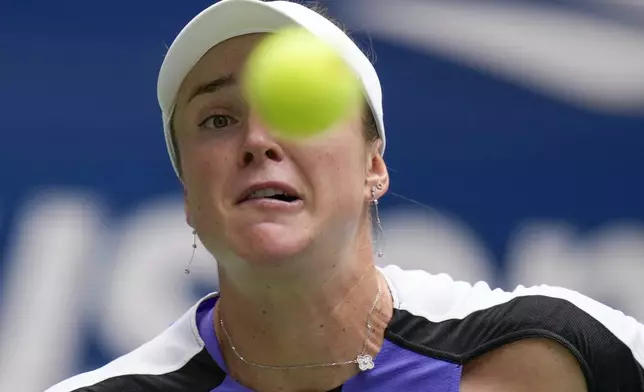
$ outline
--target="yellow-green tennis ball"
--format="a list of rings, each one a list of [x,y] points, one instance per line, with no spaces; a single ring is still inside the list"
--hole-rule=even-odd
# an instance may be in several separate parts
[[[311,136],[326,131],[346,118],[362,104],[362,92],[360,82],[350,68],[333,47],[301,28],[288,28],[269,35],[260,42],[250,55],[245,68],[244,79],[245,89],[250,105],[272,132],[287,138],[298,138]]]

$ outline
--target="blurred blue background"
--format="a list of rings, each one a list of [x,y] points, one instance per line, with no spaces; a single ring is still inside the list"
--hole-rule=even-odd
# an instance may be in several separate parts
[[[528,0],[510,1],[328,1],[330,13],[347,24],[362,47],[373,56],[383,85],[388,144],[385,158],[391,170],[392,192],[382,200],[387,245],[383,262],[448,274],[469,281],[482,279],[502,288],[543,283],[569,286],[639,318],[644,318],[644,186],[644,5],[638,2]],[[0,390],[38,391],[68,375],[100,365],[149,339],[180,315],[200,295],[216,287],[215,263],[199,251],[191,276],[182,273],[191,251],[191,233],[183,220],[180,187],[166,154],[156,93],[156,76],[167,47],[187,21],[210,4],[205,1],[51,2],[38,0],[4,3],[0,18],[0,85],[2,90],[0,164]]]

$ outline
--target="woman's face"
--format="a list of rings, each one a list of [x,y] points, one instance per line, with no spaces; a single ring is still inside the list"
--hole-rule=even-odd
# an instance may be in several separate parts
[[[185,79],[178,95],[173,125],[180,155],[185,192],[185,203],[188,222],[196,229],[206,248],[221,262],[233,255],[249,263],[274,263],[314,252],[341,252],[354,246],[361,228],[368,225],[366,205],[371,199],[371,188],[381,183],[383,187],[376,196],[382,195],[388,185],[385,165],[376,148],[364,140],[361,113],[356,112],[344,122],[316,137],[297,141],[281,139],[273,135],[250,108],[242,93],[240,78],[246,59],[263,35],[253,34],[230,39],[214,47],[202,58]]]

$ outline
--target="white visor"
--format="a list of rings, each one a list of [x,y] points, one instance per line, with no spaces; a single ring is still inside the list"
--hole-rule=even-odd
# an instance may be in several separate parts
[[[335,48],[355,73],[361,82],[366,100],[374,117],[378,133],[383,142],[381,152],[384,153],[385,143],[381,85],[377,74],[371,62],[354,42],[339,28],[324,17],[303,5],[287,1],[277,1],[265,2],[258,0],[222,0],[201,12],[185,26],[169,48],[160,70],[157,88],[158,100],[161,107],[165,138],[171,160],[176,173],[180,176],[179,167],[172,138],[170,122],[173,114],[177,94],[184,79],[201,58],[213,47],[222,42],[235,37],[253,33],[271,33],[286,27],[299,26],[309,31]]]

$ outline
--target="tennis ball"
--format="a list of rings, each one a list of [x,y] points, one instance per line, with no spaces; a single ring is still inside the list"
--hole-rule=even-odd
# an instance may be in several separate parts
[[[330,129],[359,108],[363,101],[360,82],[353,72],[333,47],[302,28],[287,28],[269,35],[260,42],[250,55],[245,67],[244,76],[245,92],[250,105],[271,131],[279,136],[292,139],[312,136]]]

